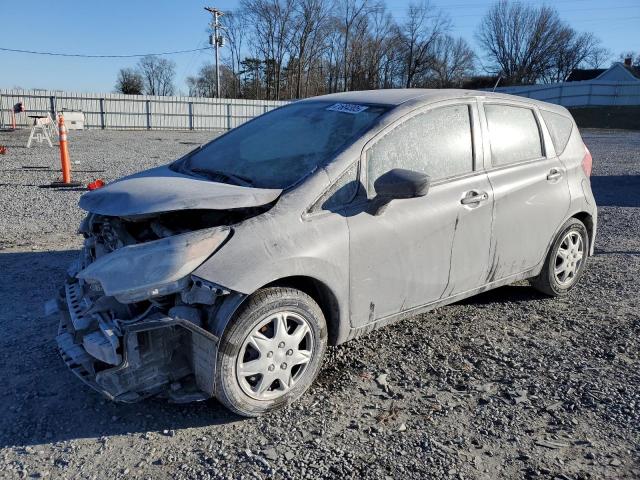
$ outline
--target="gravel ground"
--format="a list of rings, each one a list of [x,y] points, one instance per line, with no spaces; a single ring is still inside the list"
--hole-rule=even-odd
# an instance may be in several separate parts
[[[27,151],[25,133],[0,133],[0,144],[8,145],[8,154],[0,157],[0,270],[0,376],[5,382],[0,394],[0,476],[4,478],[36,477],[73,478],[358,478],[441,478],[468,479],[523,478],[565,479],[640,478],[640,286],[640,132],[584,131],[584,138],[594,156],[593,186],[600,206],[600,227],[595,254],[579,288],[561,300],[542,297],[525,284],[505,287],[391,326],[329,351],[322,373],[308,393],[290,409],[256,419],[240,419],[213,402],[177,406],[156,399],[133,405],[113,404],[80,384],[59,359],[53,347],[58,318],[43,316],[42,301],[52,297],[80,243],[74,232],[82,215],[75,205],[81,192],[37,188],[56,178],[57,152],[41,145]],[[167,161],[213,135],[209,133],[71,131],[70,148],[76,178],[85,182],[98,177],[108,180]]]

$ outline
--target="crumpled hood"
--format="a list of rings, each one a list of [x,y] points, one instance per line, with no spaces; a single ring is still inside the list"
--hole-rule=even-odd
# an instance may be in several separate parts
[[[131,216],[183,210],[200,209],[221,210],[261,206],[272,202],[278,198],[283,190],[254,188],[225,184],[176,172],[166,165],[138,173],[115,181],[100,189],[88,192],[81,196],[79,206],[86,211],[106,216]]]

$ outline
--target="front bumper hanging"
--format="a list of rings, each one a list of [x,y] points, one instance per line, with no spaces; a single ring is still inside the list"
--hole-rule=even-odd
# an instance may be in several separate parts
[[[91,304],[83,290],[89,287],[81,281],[71,280],[66,283],[58,301],[61,314],[59,330],[56,339],[60,354],[68,368],[86,384],[110,399],[122,402],[134,402],[153,395],[164,394],[174,401],[183,402],[202,400],[214,395],[215,361],[220,338],[190,320],[156,313],[132,323],[115,325],[98,313],[89,313]]]

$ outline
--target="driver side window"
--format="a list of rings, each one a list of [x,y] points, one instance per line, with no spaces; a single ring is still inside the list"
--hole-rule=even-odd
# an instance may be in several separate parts
[[[399,125],[376,142],[366,153],[369,192],[373,192],[373,185],[376,179],[391,169],[400,168],[425,173],[430,176],[432,181],[473,172],[473,149],[469,105],[463,104],[436,108],[414,116]]]

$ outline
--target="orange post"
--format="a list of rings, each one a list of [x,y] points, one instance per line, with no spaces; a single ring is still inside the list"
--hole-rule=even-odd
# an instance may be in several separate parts
[[[67,139],[67,130],[65,125],[63,116],[59,114],[58,128],[59,126],[59,139],[60,153],[62,173],[62,183],[67,184],[71,184],[71,167],[69,154],[68,150]]]
[[[63,116],[59,115],[58,121],[60,154],[62,175],[62,181],[55,181],[46,187],[62,188],[80,187],[81,183],[71,181],[71,166],[67,142],[67,130],[65,125]]]

